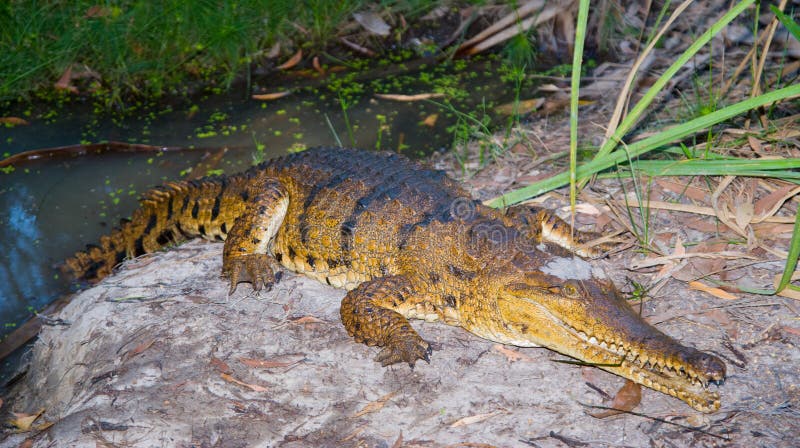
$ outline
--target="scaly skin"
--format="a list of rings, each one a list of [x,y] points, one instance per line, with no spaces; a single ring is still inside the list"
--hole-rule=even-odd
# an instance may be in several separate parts
[[[75,276],[96,280],[108,275],[119,261],[194,237],[224,240],[223,271],[234,291],[239,282],[250,281],[255,289],[273,284],[278,264],[328,284],[349,290],[340,307],[344,327],[359,342],[383,347],[376,359],[384,365],[428,359],[432,349],[407,322],[410,317],[460,326],[482,338],[520,346],[544,346],[681,399],[697,410],[711,413],[720,407],[719,395],[707,389],[709,382],[724,380],[726,367],[718,358],[683,345],[645,322],[627,303],[604,273],[576,255],[592,255],[581,246],[589,237],[583,233],[571,238],[570,228],[558,218],[536,208],[514,207],[504,212],[480,205],[443,173],[429,170],[398,155],[334,148],[319,148],[268,162],[239,175],[171,183],[147,193],[131,221],[65,262]]]

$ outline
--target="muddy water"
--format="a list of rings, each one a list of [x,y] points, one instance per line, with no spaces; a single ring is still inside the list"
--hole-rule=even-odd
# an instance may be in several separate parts
[[[515,99],[515,82],[503,80],[497,69],[499,62],[488,60],[445,64],[419,63],[407,70],[394,63],[389,70],[374,69],[366,75],[346,71],[320,76],[313,74],[284,79],[291,93],[276,101],[257,101],[245,97],[243,88],[224,95],[208,96],[184,107],[145,108],[124,118],[96,115],[89,104],[71,103],[51,113],[33,112],[30,119],[24,110],[0,111],[0,115],[15,115],[27,118],[31,125],[0,129],[0,152],[4,157],[27,150],[92,142],[115,141],[195,148],[187,151],[137,154],[112,154],[38,161],[16,166],[13,172],[0,173],[0,319],[5,335],[34,313],[70,289],[68,283],[58,275],[57,264],[73,252],[96,240],[134,210],[137,198],[147,188],[167,180],[216,172],[236,172],[247,168],[255,161],[318,145],[341,145],[395,150],[416,158],[453,145],[453,127],[459,115],[441,103],[450,103],[457,111],[474,113],[480,119],[497,105]],[[375,98],[374,93],[428,93],[444,92],[447,96],[429,101],[399,102]],[[522,84],[521,99],[532,96],[531,86]],[[266,92],[284,91],[287,87],[270,87]],[[219,147],[230,148],[220,159]],[[211,165],[197,165],[210,156]]]

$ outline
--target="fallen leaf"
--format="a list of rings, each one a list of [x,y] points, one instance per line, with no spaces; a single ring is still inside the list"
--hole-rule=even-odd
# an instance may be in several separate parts
[[[534,98],[516,102],[512,102],[501,105],[495,108],[495,110],[498,114],[510,116],[515,114],[520,115],[527,114],[537,110],[544,104],[545,100],[544,98]]]
[[[434,98],[439,98],[444,97],[444,93],[425,93],[412,95],[398,94],[384,94],[376,93],[374,96],[381,99],[391,100],[405,102],[410,102],[417,101]]]
[[[430,127],[434,127],[438,119],[438,114],[431,114],[422,121],[422,125],[423,124]]]
[[[398,437],[393,444],[391,448],[401,448],[403,445],[403,435],[401,430],[400,433],[398,436]]]
[[[19,413],[13,413],[15,418],[9,421],[9,423],[17,428],[21,431],[29,431],[33,423],[44,413],[45,409],[43,408],[33,414]]]
[[[68,66],[54,86],[58,90],[66,90],[72,93],[78,93],[78,89],[71,84],[72,78],[72,65]]]
[[[312,67],[321,75],[325,75],[325,71],[322,67],[318,56],[314,56],[313,60],[312,61]]]
[[[493,350],[505,356],[509,362],[521,361],[532,361],[534,359],[522,353],[508,348],[500,344],[496,344],[493,346]]]
[[[221,373],[220,376],[225,380],[232,383],[248,388],[256,392],[267,392],[269,389],[260,385],[250,384],[243,382],[226,373]]]
[[[747,139],[749,145],[753,151],[757,153],[761,153],[763,152],[762,148],[761,141],[751,135],[748,135]]]
[[[693,281],[688,283],[690,288],[702,291],[722,299],[731,300],[737,299],[738,297],[719,288],[709,286],[702,283],[698,281]]]
[[[543,84],[538,87],[538,91],[554,93],[556,92],[560,92],[564,91],[564,89],[556,85],[551,83],[546,83],[548,84]]]
[[[84,18],[100,18],[107,17],[112,15],[112,9],[108,7],[100,5],[93,5],[87,9],[86,14],[85,12]]]
[[[297,65],[301,61],[303,53],[301,48],[288,60],[282,64],[276,67],[280,70],[286,70],[291,68]]]
[[[741,201],[736,204],[734,212],[734,219],[736,223],[739,228],[744,229],[749,225],[753,218],[754,214],[754,203],[747,201]]]
[[[786,326],[785,325],[780,328],[786,332],[792,334],[796,336],[800,336],[800,328],[797,328]]]
[[[378,410],[382,409],[385,404],[393,397],[398,393],[396,392],[392,392],[385,395],[374,401],[369,403],[363,408],[359,411],[354,414],[353,417],[359,417],[366,414],[378,411]]]
[[[6,116],[8,117],[0,117],[0,124],[3,124],[11,126],[22,125],[29,125],[30,123],[22,118],[10,116]]]
[[[156,340],[155,339],[151,339],[141,343],[126,353],[124,357],[125,360],[128,360],[140,354],[145,351],[153,345]]]
[[[474,415],[465,417],[458,420],[450,425],[451,428],[469,425],[483,421],[493,417],[499,415],[506,413],[506,410],[497,410],[492,412],[488,413]]]
[[[344,37],[339,37],[339,41],[348,47],[369,57],[375,57],[376,53],[368,48],[360,45],[349,40]]]
[[[288,96],[292,91],[287,90],[279,92],[272,93],[258,94],[254,94],[250,97],[255,100],[262,100],[266,101],[270,100],[274,100]]]
[[[799,193],[800,193],[800,189],[797,185],[789,184],[777,189],[769,194],[757,200],[754,206],[754,212],[759,218],[753,221],[760,222],[765,217],[774,215],[783,204],[787,200]]]
[[[612,409],[605,410],[595,413],[590,413],[588,414],[596,418],[604,418],[622,413],[626,411],[632,411],[641,401],[641,386],[633,381],[626,380],[625,384],[621,387],[615,395],[610,406]]]
[[[656,180],[656,183],[665,190],[678,195],[687,197],[696,201],[706,201],[710,192],[698,187],[666,178],[661,178]]]
[[[212,355],[210,362],[212,366],[222,373],[229,374],[233,374],[232,370],[229,365],[220,359]]]
[[[308,324],[323,323],[325,322],[313,316],[304,316],[293,320],[291,320],[291,323],[296,324]]]
[[[367,11],[369,12],[357,12],[353,14],[354,19],[367,30],[374,34],[384,37],[388,36],[390,34],[391,28],[377,13]]]
[[[273,368],[288,367],[304,361],[307,358],[302,354],[297,354],[295,355],[287,355],[264,360],[248,358],[239,358],[239,361],[248,366],[254,368]]]
[[[22,442],[17,448],[31,448],[33,445],[33,439],[31,438],[32,439],[27,439]]]
[[[710,424],[710,420],[707,415],[703,414],[699,414],[695,413],[687,417],[685,421],[687,425],[693,428],[697,428],[706,427]]]
[[[800,300],[800,291],[796,290],[791,287],[793,285],[789,285],[781,291],[776,293],[777,295],[797,300]],[[782,274],[778,274],[774,276],[774,286],[776,290],[781,280]],[[792,277],[793,281],[796,273]]]

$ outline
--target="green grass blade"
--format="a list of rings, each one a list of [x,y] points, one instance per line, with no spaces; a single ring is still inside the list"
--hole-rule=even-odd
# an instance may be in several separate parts
[[[752,4],[756,0],[743,0],[732,8],[695,41],[664,73],[652,86],[621,122],[612,136],[603,144],[595,158],[601,158],[610,153],[644,113],[646,109],[677,72],[684,65],[723,28]]]
[[[775,292],[779,292],[788,287],[790,282],[798,261],[798,256],[800,256],[800,212],[798,212],[796,216],[793,232],[786,264],[780,281]]]
[[[579,5],[574,45],[571,81],[570,116],[570,153],[569,166],[570,202],[571,210],[575,210],[576,190],[577,155],[578,135],[578,113],[579,93],[584,44],[588,19],[589,0],[580,0]]]
[[[632,159],[661,147],[671,142],[693,134],[734,117],[749,110],[771,103],[800,95],[800,84],[775,90],[753,98],[748,99],[692,120],[681,125],[626,146],[628,151],[618,150],[603,157],[598,157],[587,163],[577,167],[577,178],[582,179],[626,161],[628,156]],[[569,172],[563,172],[554,176],[524,187],[488,201],[489,206],[498,207],[512,205],[562,186],[569,182]]]
[[[770,5],[770,8],[775,14],[778,19],[787,29],[794,37],[796,40],[800,41],[800,25],[791,18],[778,9],[775,5]]]

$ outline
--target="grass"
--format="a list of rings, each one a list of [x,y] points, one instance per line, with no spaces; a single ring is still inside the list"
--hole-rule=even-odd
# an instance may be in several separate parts
[[[324,0],[306,0],[299,3],[288,0],[242,0],[234,2],[167,0],[156,2],[137,0],[102,2],[84,0],[0,1],[0,101],[37,97],[48,100],[54,98],[53,86],[70,66],[74,72],[84,72],[90,78],[80,81],[81,87],[109,104],[120,104],[132,97],[157,97],[183,94],[189,86],[203,86],[215,89],[226,89],[236,78],[248,79],[251,67],[265,62],[272,47],[279,43],[281,52],[286,58],[299,48],[318,53],[338,37],[339,30],[352,21],[352,12],[360,10],[375,10],[412,18],[435,7],[437,3],[427,0],[388,0],[378,3],[361,0],[328,1]]]
[[[716,98],[695,118],[640,140],[628,142],[627,137],[651,109],[653,102],[687,62],[730,22],[752,8],[754,0],[744,0],[737,3],[684,51],[622,119],[622,111],[632,87],[638,61],[635,65],[619,98],[617,109],[607,129],[607,137],[592,160],[579,166],[575,162],[575,150],[577,143],[577,107],[579,67],[573,67],[573,106],[571,110],[571,162],[569,170],[514,191],[490,201],[490,205],[498,207],[511,205],[569,184],[572,206],[578,189],[594,176],[611,168],[620,167],[635,180],[642,176],[720,176],[765,177],[800,184],[800,176],[796,171],[800,166],[800,158],[766,159],[751,159],[727,156],[710,152],[710,143],[713,139],[712,130],[714,126],[755,110],[770,111],[776,103],[800,96],[800,84],[774,85],[772,89],[760,94],[760,88],[754,88],[749,98],[724,106],[720,98]],[[749,291],[775,295],[787,288],[800,290],[789,283],[794,273],[800,248],[800,213],[797,213],[785,269],[775,289]],[[705,152],[698,157],[675,143],[693,137],[702,132],[709,137]],[[678,7],[659,33],[651,36],[649,45],[643,51],[640,60],[651,50],[660,36],[690,2],[684,2]],[[579,19],[577,29],[575,66],[581,64],[580,47],[586,22]],[[762,52],[761,63],[752,66],[753,85],[758,86],[764,68]],[[778,19],[785,22],[796,38],[799,32],[794,22],[785,14],[777,14]],[[645,155],[653,155],[671,160],[638,160]],[[584,11],[588,6],[588,1],[582,0],[578,11]],[[760,117],[765,124],[769,118],[768,112],[762,112]],[[715,92],[709,84],[708,92]]]

